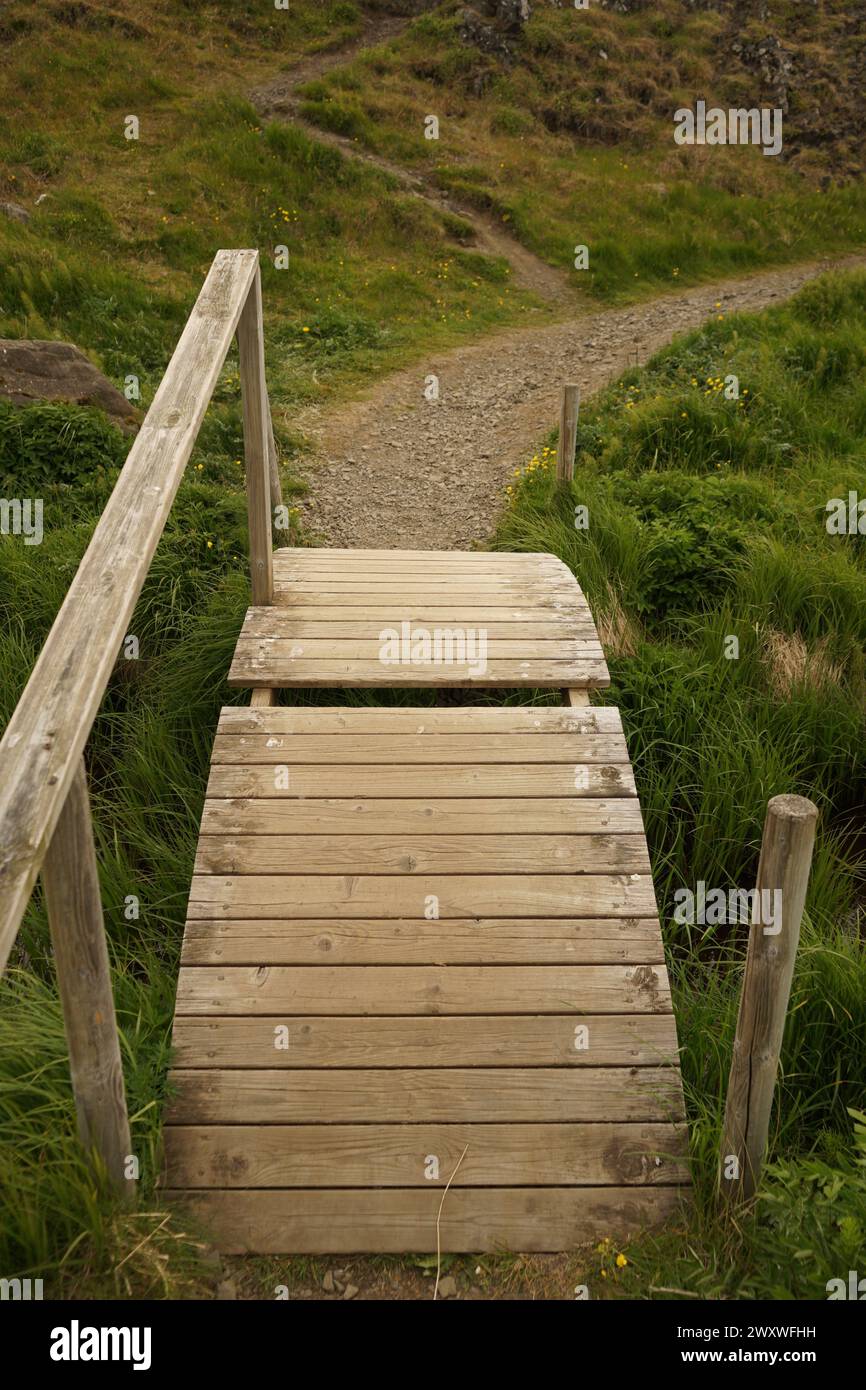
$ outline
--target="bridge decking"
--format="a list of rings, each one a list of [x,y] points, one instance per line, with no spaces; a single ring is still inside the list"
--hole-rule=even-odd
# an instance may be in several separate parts
[[[274,606],[249,608],[229,674],[229,684],[244,686],[459,687],[597,686],[609,684],[607,669],[589,608],[569,569],[555,556],[530,554],[282,549],[274,553]],[[407,641],[437,629],[485,636],[485,671],[477,672],[478,660],[397,664],[380,661],[384,630],[401,634],[408,623]]]
[[[442,1190],[453,1177],[439,1220],[442,1250],[553,1250],[660,1220],[673,1212],[688,1180],[676,1033],[642,823],[619,714],[614,708],[492,705],[453,707],[225,707],[217,731],[189,906],[176,1008],[174,1095],[166,1129],[167,1185],[199,1212],[224,1250],[272,1252],[408,1251],[435,1249]],[[562,688],[607,683],[606,666],[587,604],[565,566],[548,556],[285,551],[275,553],[275,606],[249,610],[232,667],[232,682],[259,686],[476,684]],[[382,629],[406,622],[488,629],[488,669],[481,679],[447,664],[382,666],[374,651]]]

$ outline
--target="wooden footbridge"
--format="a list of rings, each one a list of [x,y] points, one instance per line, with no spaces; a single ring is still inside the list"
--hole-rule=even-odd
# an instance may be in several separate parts
[[[229,683],[252,691],[250,704],[224,707],[216,732],[178,981],[171,1091],[165,1126],[165,1197],[191,1206],[222,1250],[268,1252],[562,1250],[599,1235],[622,1234],[671,1216],[688,1183],[676,1033],[639,804],[618,710],[588,704],[609,677],[590,611],[573,575],[554,556],[529,554],[272,549],[271,507],[279,498],[266,386],[257,252],[218,253],[177,349],[0,747],[0,963],[5,963],[37,874],[42,871],[67,1027],[81,1135],[120,1186],[128,1179],[130,1146],[82,752],[212,391],[236,330],[242,377],[253,599],[238,640]],[[317,689],[486,688],[491,703],[422,705],[281,704],[280,691]],[[558,704],[501,703],[494,691],[553,691]]]

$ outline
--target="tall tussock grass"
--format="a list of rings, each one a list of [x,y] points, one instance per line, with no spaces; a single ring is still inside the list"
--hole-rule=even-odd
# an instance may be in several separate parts
[[[504,548],[553,551],[574,569],[608,638],[612,686],[601,698],[621,708],[645,820],[673,983],[691,1131],[696,1202],[681,1231],[638,1241],[623,1292],[671,1291],[740,1297],[825,1297],[824,1281],[845,1274],[866,1231],[866,1169],[861,1121],[866,1087],[866,878],[864,870],[866,535],[827,532],[828,502],[864,486],[863,366],[866,361],[866,274],[824,276],[782,308],[719,322],[673,343],[642,370],[629,373],[583,414],[574,483],[563,491],[554,484],[552,442],[528,464],[512,487],[496,543]],[[676,917],[677,891],[703,883],[723,889],[753,886],[767,800],[785,791],[813,798],[821,817],[787,1023],[767,1169],[756,1202],[733,1223],[720,1217],[715,1194],[719,1139],[748,927],[683,922]],[[574,526],[578,507],[588,507],[589,526]],[[724,390],[737,377],[738,395]]]

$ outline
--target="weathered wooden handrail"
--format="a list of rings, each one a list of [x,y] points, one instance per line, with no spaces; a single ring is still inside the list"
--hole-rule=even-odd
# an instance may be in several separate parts
[[[108,1028],[104,1015],[111,993],[100,906],[94,884],[95,861],[82,754],[231,342],[237,330],[243,404],[253,597],[256,604],[270,604],[273,590],[270,503],[280,501],[265,380],[261,288],[257,250],[218,251],[164,376],[0,744],[0,972],[5,966],[33,887],[45,859],[45,882],[82,1139],[99,1150],[115,1183],[123,1185],[116,1163],[129,1144],[113,1006]],[[101,1117],[95,1092],[103,1090]]]

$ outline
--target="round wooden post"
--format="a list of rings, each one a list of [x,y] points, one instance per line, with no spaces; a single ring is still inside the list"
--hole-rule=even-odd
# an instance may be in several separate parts
[[[754,1194],[766,1149],[776,1077],[814,843],[818,811],[812,802],[802,797],[782,794],[769,801],[764,830],[742,991],[728,1088],[720,1158],[720,1188],[727,1200],[746,1200]]]
[[[268,425],[269,429],[268,442],[268,451],[270,492],[271,510],[282,505],[282,494],[278,460],[271,413],[268,408]]]
[[[70,1070],[81,1142],[89,1153],[95,1149],[103,1161],[112,1186],[130,1198],[135,1184],[126,1174],[131,1148],[119,1039],[112,991],[84,762],[80,759],[41,868],[69,1051]]]
[[[272,446],[271,421],[265,376],[261,281],[258,266],[238,322],[237,335],[242,399],[253,606],[272,605],[274,589],[271,497],[276,456]]]
[[[579,387],[574,384],[566,384],[563,388],[560,423],[556,478],[558,483],[563,484],[569,483],[573,478],[579,408]]]

